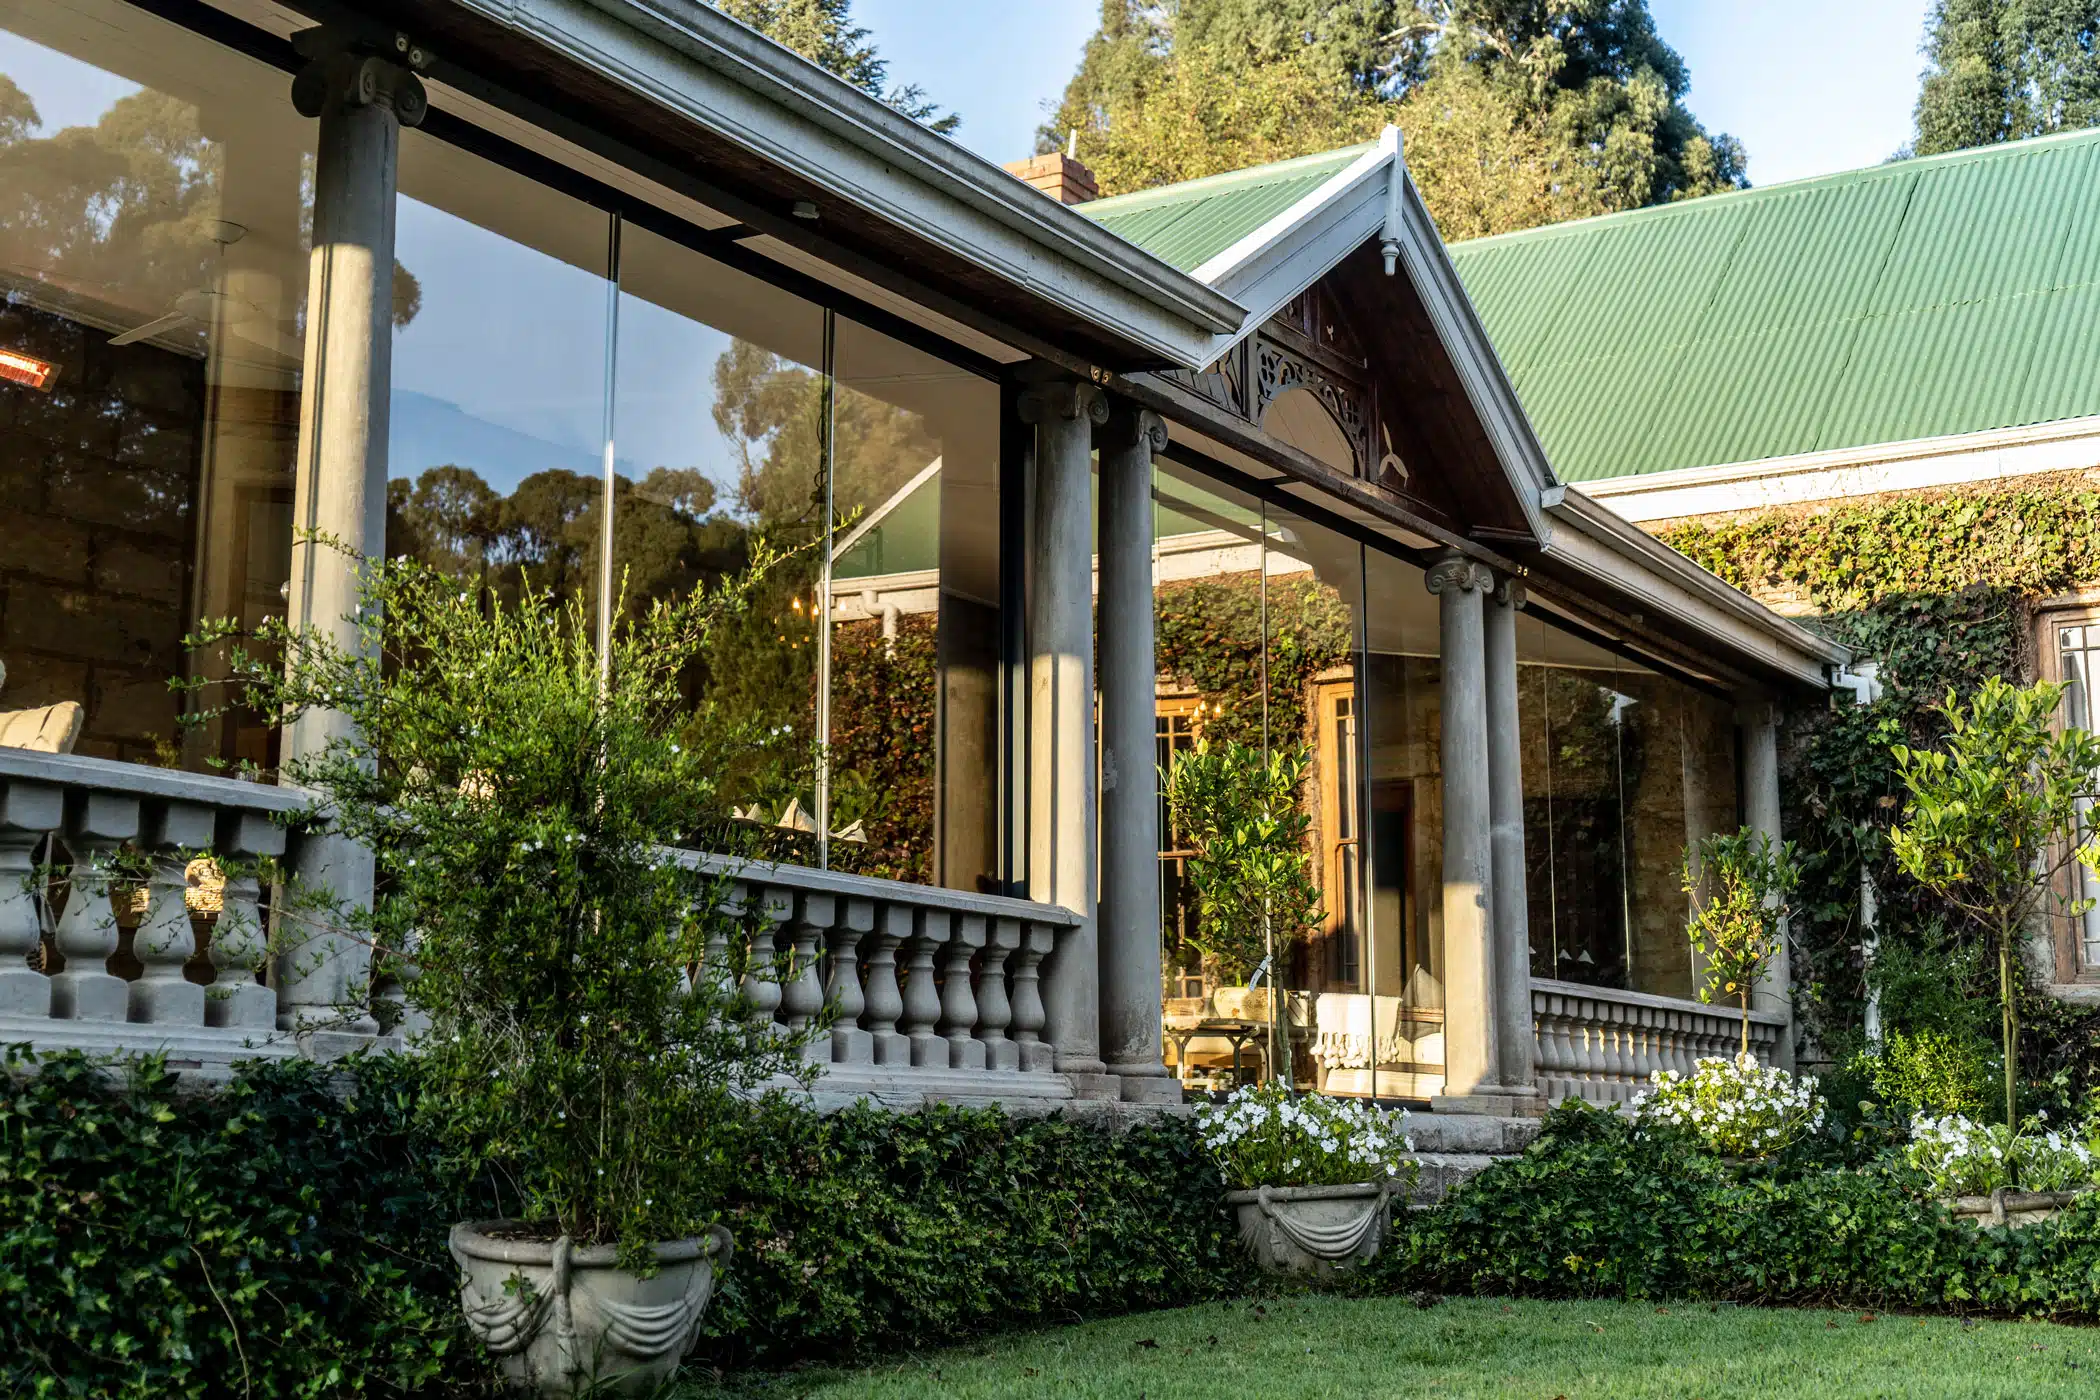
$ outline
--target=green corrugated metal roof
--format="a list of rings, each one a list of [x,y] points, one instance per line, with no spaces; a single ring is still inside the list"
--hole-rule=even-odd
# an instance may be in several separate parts
[[[1195,269],[1303,198],[1370,149],[1368,144],[1097,201],[1076,208],[1114,232],[1186,273]]]
[[[2086,131],[1899,163],[1458,244],[1450,253],[1559,475],[1577,482],[2100,415],[2100,131]]]
[[[1457,244],[1449,252],[1559,476],[1584,481],[2100,415],[2100,129],[1896,163]],[[1186,271],[1195,268],[1295,202],[1369,148],[1358,147],[1082,205],[1107,227]]]

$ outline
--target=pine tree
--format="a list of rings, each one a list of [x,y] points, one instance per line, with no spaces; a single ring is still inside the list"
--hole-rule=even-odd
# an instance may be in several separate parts
[[[2090,126],[2100,122],[2100,0],[1934,0],[1924,46],[1928,61],[1915,111],[1914,154],[1932,154]]]

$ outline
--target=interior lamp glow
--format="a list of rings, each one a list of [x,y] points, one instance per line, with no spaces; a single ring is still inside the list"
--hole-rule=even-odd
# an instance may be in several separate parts
[[[37,358],[18,351],[0,349],[0,379],[42,391],[48,391],[55,377],[57,368],[55,363]]]

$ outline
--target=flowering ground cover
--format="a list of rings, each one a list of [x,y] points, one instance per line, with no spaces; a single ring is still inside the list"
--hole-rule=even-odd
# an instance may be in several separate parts
[[[1469,1400],[1683,1400],[1866,1400],[1900,1396],[1910,1400],[2032,1400],[2100,1394],[2100,1331],[2044,1324],[1701,1304],[1447,1300],[1298,1296],[1206,1305],[999,1338],[854,1371],[743,1376],[728,1390],[688,1384],[679,1400],[915,1400],[927,1396],[971,1400],[1126,1400],[1143,1394],[1151,1400],[1384,1400],[1388,1397],[1465,1397]]]

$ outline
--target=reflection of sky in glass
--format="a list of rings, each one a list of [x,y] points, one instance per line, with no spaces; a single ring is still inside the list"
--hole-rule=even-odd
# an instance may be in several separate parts
[[[0,30],[0,70],[34,101],[41,123],[39,134],[48,135],[70,126],[91,126],[118,100],[141,90],[140,86],[105,70]],[[0,7],[0,25],[5,23],[10,6]]]
[[[398,206],[397,257],[421,284],[421,310],[395,337],[389,473],[410,478],[433,464],[472,468],[501,493],[537,470],[564,469],[594,476],[602,470],[607,299],[603,278],[403,195]],[[738,458],[712,420],[713,370],[731,337],[639,298],[622,297],[619,310],[615,435],[618,471],[637,480],[654,467],[699,468],[729,496],[735,487]]]

